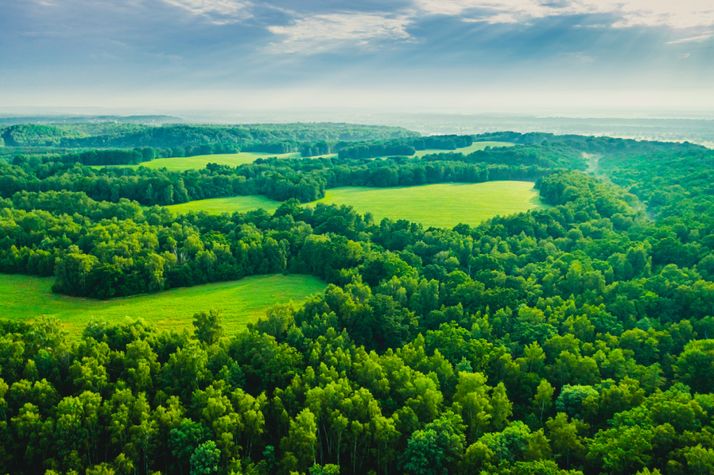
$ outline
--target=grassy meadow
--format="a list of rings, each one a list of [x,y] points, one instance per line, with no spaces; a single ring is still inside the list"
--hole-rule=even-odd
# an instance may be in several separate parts
[[[299,158],[301,154],[297,152],[280,154],[256,152],[237,152],[239,153],[201,155],[186,157],[177,157],[159,158],[136,165],[112,165],[116,167],[125,167],[136,168],[140,166],[152,169],[159,169],[164,168],[170,171],[182,171],[203,169],[208,163],[213,163],[235,167],[241,165],[251,163],[260,158]],[[515,145],[508,142],[485,141],[483,142],[475,142],[470,146],[450,151],[446,150],[432,149],[417,151],[414,157],[421,157],[428,154],[454,152],[462,153],[466,155],[490,147],[507,147]],[[337,154],[327,154],[310,158],[329,158],[337,156]],[[93,168],[102,168],[105,166],[93,166]]]
[[[280,206],[281,202],[270,199],[261,195],[246,195],[244,196],[238,196],[208,199],[191,201],[175,205],[165,206],[171,211],[178,214],[196,211],[203,211],[214,214],[240,212],[246,212],[261,208],[271,213]]]
[[[206,164],[213,163],[235,167],[240,165],[254,162],[256,159],[273,157],[280,158],[290,158],[299,157],[298,153],[275,154],[271,154],[252,152],[241,152],[230,154],[220,154],[202,155],[187,157],[181,157],[159,158],[140,164],[144,167],[154,169],[165,168],[171,171],[181,171],[199,169],[205,168]]]
[[[444,227],[452,227],[460,223],[475,225],[495,216],[512,214],[542,207],[537,190],[534,189],[534,183],[525,181],[493,181],[475,184],[460,184],[455,183],[391,188],[345,187],[326,190],[326,196],[317,202],[329,204],[351,205],[360,213],[371,212],[377,222],[385,217],[393,219],[405,219],[429,226]]]
[[[483,141],[479,142],[474,142],[471,146],[460,148],[453,150],[433,149],[429,149],[417,151],[414,157],[422,157],[429,154],[448,153],[461,153],[465,155],[491,147],[511,147],[515,145],[509,142],[489,141]]]
[[[460,223],[475,225],[497,215],[506,215],[542,207],[538,193],[534,188],[534,183],[525,181],[493,181],[473,184],[458,184],[454,183],[404,187],[383,188],[361,187],[343,187],[326,190],[326,197],[312,203],[351,205],[360,213],[371,212],[377,221],[385,217],[395,219],[407,219],[429,226],[452,227]],[[166,207],[176,213],[183,213],[193,211],[205,211],[210,213],[235,212],[246,212],[260,207],[272,213],[281,203],[259,195],[250,195],[194,201]]]
[[[196,170],[204,168],[208,163],[213,163],[235,167],[241,165],[251,163],[260,158],[299,158],[300,154],[298,152],[281,154],[256,152],[237,152],[239,153],[201,155],[185,157],[177,157],[159,158],[138,164],[132,165],[109,165],[108,167],[137,168],[140,166],[152,169],[158,169],[165,168],[170,171],[179,172],[189,170]],[[93,165],[92,168],[102,168],[106,167],[105,165]]]
[[[44,278],[31,276],[0,274],[0,317],[6,319],[25,320],[44,315],[58,318],[66,330],[72,335],[78,335],[91,320],[120,320],[126,317],[135,318],[140,317],[162,330],[191,328],[193,314],[214,309],[219,311],[227,334],[233,334],[246,325],[264,315],[267,309],[276,304],[304,300],[307,296],[324,291],[325,283],[316,277],[305,275],[264,275],[247,277],[239,280],[168,290],[164,292],[105,300],[97,300],[60,295],[51,292],[53,278]]]

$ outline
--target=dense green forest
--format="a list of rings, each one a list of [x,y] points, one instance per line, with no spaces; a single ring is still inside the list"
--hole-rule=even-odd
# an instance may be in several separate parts
[[[66,337],[56,321],[41,318],[28,323],[0,322],[0,473],[146,474],[150,473],[471,474],[714,474],[714,151],[694,145],[589,137],[507,133],[462,137],[425,138],[388,129],[376,137],[357,137],[334,158],[267,159],[236,167],[212,166],[186,173],[138,168],[92,168],[76,153],[17,153],[0,166],[0,272],[55,276],[55,292],[103,299],[274,272],[312,273],[330,283],[326,291],[300,307],[279,306],[238,336],[224,338],[220,315],[209,310],[194,317],[194,333],[159,332],[142,322],[97,322],[87,327],[79,340]],[[403,220],[375,220],[348,207],[302,205],[335,186],[384,186],[532,178],[548,208],[492,219],[477,227],[429,228]],[[131,124],[90,134],[78,126],[4,132],[2,137],[33,146],[45,145],[142,149],[175,145],[148,141],[157,130]],[[161,206],[203,198],[257,193],[285,201],[277,211],[211,215],[199,213],[174,216]],[[343,141],[338,131],[308,125],[306,135],[291,139],[297,148]],[[482,150],[467,155],[448,151],[486,140],[513,142],[515,147]],[[405,150],[444,149],[418,159]],[[283,126],[265,127],[282,141]]]
[[[300,152],[307,156],[327,154],[333,150],[357,141],[376,141],[412,137],[417,137],[415,133],[400,128],[390,127],[334,123],[296,124],[254,124],[231,126],[175,124],[151,125],[127,122],[117,123],[108,121],[91,123],[25,124],[13,124],[0,129],[0,143],[11,148],[45,148],[49,151],[63,150],[73,156],[72,149],[83,148],[102,148],[106,159],[99,162],[86,161],[82,163],[105,165],[121,163],[136,163],[158,157],[184,156],[244,151],[273,153]],[[121,161],[121,150],[135,150],[145,153],[143,159]],[[146,156],[146,149],[151,149],[152,156]]]
[[[535,179],[554,169],[584,170],[587,166],[579,148],[555,142],[538,146],[526,145],[507,150],[500,148],[489,148],[466,155],[454,152],[428,155],[418,160],[400,155],[381,159],[334,157],[309,159],[258,159],[253,163],[234,167],[212,164],[203,169],[174,172],[163,169],[93,168],[84,165],[88,156],[94,165],[96,156],[111,155],[114,151],[95,151],[65,154],[17,154],[8,162],[0,162],[0,196],[9,197],[19,191],[55,191],[66,190],[83,192],[95,200],[117,201],[121,197],[134,200],[144,205],[168,205],[199,199],[238,195],[261,194],[277,200],[297,199],[303,203],[323,197],[325,189],[341,186],[405,186],[431,183],[462,182],[472,183],[493,180]],[[137,157],[151,153],[151,148],[120,153]]]

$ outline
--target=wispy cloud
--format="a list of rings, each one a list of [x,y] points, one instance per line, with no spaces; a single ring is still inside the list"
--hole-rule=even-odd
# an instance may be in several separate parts
[[[480,21],[492,23],[498,22],[499,18],[511,23],[511,19],[519,17],[524,18],[538,18],[546,16],[551,9],[538,1],[530,0],[505,0],[501,1],[491,0],[415,0],[415,7],[428,14],[462,16],[468,21]]]
[[[411,20],[406,16],[392,16],[370,13],[349,12],[320,14],[297,18],[289,25],[274,25],[267,27],[270,32],[280,37],[279,41],[271,43],[269,49],[273,52],[287,54],[315,54],[347,46],[353,46],[361,48],[369,48],[384,40],[407,40],[412,38],[406,29]]]
[[[467,21],[479,21],[489,23],[510,23],[553,16],[602,14],[612,16],[612,27],[623,28],[640,26],[680,28],[706,27],[714,25],[714,2],[710,0],[589,0],[457,0],[414,0],[414,5],[423,12],[427,14],[461,16]]]
[[[482,17],[477,17],[475,18],[471,17],[463,18],[463,21],[469,23],[477,23],[500,24],[514,24],[520,21],[519,17],[513,14],[509,13],[499,13],[495,14],[489,15]]]
[[[164,3],[179,8],[192,15],[202,17],[215,24],[219,25],[235,23],[246,19],[252,16],[251,9],[252,5],[249,1],[241,0],[163,0]]]
[[[638,0],[623,2],[612,0],[605,0],[601,8],[605,12],[621,16],[612,26],[619,27],[646,26],[650,27],[663,26],[680,29],[714,26],[714,3],[710,0]]]
[[[683,44],[689,43],[702,42],[714,37],[714,31],[710,31],[705,33],[693,36],[678,39],[667,42],[668,45],[672,45]]]

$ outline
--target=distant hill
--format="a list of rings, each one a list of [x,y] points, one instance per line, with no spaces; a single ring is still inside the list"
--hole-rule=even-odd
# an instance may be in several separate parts
[[[128,116],[106,115],[48,115],[28,116],[23,115],[19,116],[0,116],[0,126],[8,126],[22,124],[76,124],[99,123],[119,123],[136,124],[157,125],[171,123],[181,123],[185,120],[177,116],[161,115],[132,115]]]
[[[6,147],[112,148],[154,147],[173,149],[169,155],[185,155],[213,153],[232,153],[238,151],[281,153],[297,151],[301,147],[308,147],[312,154],[322,154],[330,152],[328,143],[384,140],[419,136],[417,133],[398,127],[393,127],[338,123],[252,124],[224,125],[173,123],[155,124],[141,123],[139,118],[148,116],[135,116],[134,122],[122,117],[123,122],[101,121],[97,119],[93,122],[86,118],[84,122],[63,122],[39,123],[32,123],[25,120],[20,124],[0,125],[0,136]],[[169,116],[156,116],[169,120]]]

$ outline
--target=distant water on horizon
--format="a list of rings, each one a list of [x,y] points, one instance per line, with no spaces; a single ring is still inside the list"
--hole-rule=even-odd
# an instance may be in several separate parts
[[[604,136],[643,140],[675,141],[680,142],[687,141],[714,148],[714,120],[695,118],[593,118],[481,115],[420,114],[413,115],[373,116],[374,121],[388,125],[398,125],[425,134],[458,134],[481,133],[501,131],[532,132]],[[385,120],[377,121],[380,117]]]
[[[163,115],[164,111],[156,111],[151,115],[135,115],[110,111],[103,111],[105,115],[85,111],[68,114],[52,113],[45,115],[0,114],[0,127],[21,123],[63,123],[102,122],[143,123],[153,125],[176,123],[230,124],[312,122],[345,122],[359,124],[398,126],[427,135],[442,134],[472,134],[505,131],[604,136],[642,140],[676,141],[681,142],[686,141],[714,148],[714,118],[697,116],[687,117],[628,117],[587,117],[547,116],[512,114],[485,114],[368,112],[363,110],[332,109],[299,110],[288,109],[260,111],[171,111],[169,115]]]
[[[288,110],[284,111],[273,111],[215,114],[186,114],[194,120],[228,123],[285,122],[347,122],[365,124],[399,126],[424,134],[471,134],[502,131],[531,132],[604,136],[643,140],[675,141],[680,142],[687,141],[714,148],[714,118],[696,116],[690,117],[578,117],[505,114],[402,113],[377,112],[373,113],[357,110],[315,110],[309,111]]]

